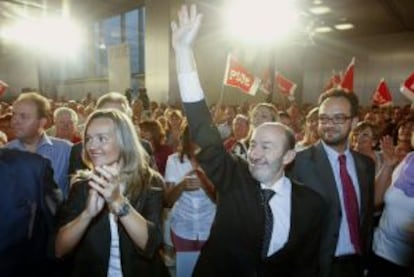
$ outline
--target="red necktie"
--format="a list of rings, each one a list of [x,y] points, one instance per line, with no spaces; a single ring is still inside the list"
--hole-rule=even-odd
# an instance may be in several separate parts
[[[340,176],[343,190],[343,197],[347,220],[349,228],[351,242],[353,245],[357,253],[360,254],[361,252],[360,240],[359,227],[359,211],[357,197],[352,181],[347,169],[346,164],[346,155],[339,155],[340,172]]]

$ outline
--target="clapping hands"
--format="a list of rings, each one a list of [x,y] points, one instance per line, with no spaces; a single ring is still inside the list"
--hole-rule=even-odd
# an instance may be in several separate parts
[[[106,165],[100,167],[96,167],[94,172],[91,174],[90,179],[88,184],[91,188],[89,194],[86,210],[91,217],[96,216],[102,209],[105,203],[109,206],[115,201],[123,198],[119,176],[119,168],[118,163],[110,166]]]

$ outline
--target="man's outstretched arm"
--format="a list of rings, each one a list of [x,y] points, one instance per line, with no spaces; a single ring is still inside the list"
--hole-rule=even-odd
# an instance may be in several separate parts
[[[189,10],[187,6],[183,5],[178,12],[178,22],[174,21],[171,23],[172,35],[172,44],[175,52],[176,60],[176,65],[178,77],[178,81],[181,98],[184,103],[193,102],[197,102],[204,99],[204,94],[201,88],[198,75],[192,47],[201,25],[202,15],[197,13],[196,6],[192,5]]]

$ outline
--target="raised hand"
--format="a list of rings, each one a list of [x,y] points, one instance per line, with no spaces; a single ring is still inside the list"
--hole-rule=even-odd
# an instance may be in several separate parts
[[[382,151],[383,160],[384,164],[388,165],[389,166],[395,166],[398,162],[398,158],[395,154],[395,148],[393,142],[393,140],[391,136],[384,136],[384,137],[380,139],[380,147]]]
[[[202,14],[197,14],[196,6],[194,4],[189,8],[184,4],[178,12],[178,23],[174,21],[171,23],[172,35],[172,45],[176,51],[190,49],[194,41],[200,27],[201,26]]]

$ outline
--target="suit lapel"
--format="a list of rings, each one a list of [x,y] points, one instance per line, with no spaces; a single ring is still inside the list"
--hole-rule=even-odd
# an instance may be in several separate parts
[[[365,163],[358,157],[354,151],[351,151],[352,154],[354,159],[356,170],[358,180],[360,196],[360,219],[361,221],[364,217],[366,212],[366,200],[368,196],[368,187],[369,189],[368,180],[368,174],[366,174],[367,170]]]
[[[321,181],[318,185],[321,189],[319,190],[326,200],[327,199],[333,203],[333,207],[340,207],[339,195],[337,190],[336,183],[332,168],[326,153],[321,143],[320,142],[312,148],[312,162],[310,166],[314,164],[314,169],[317,173],[321,180]]]

